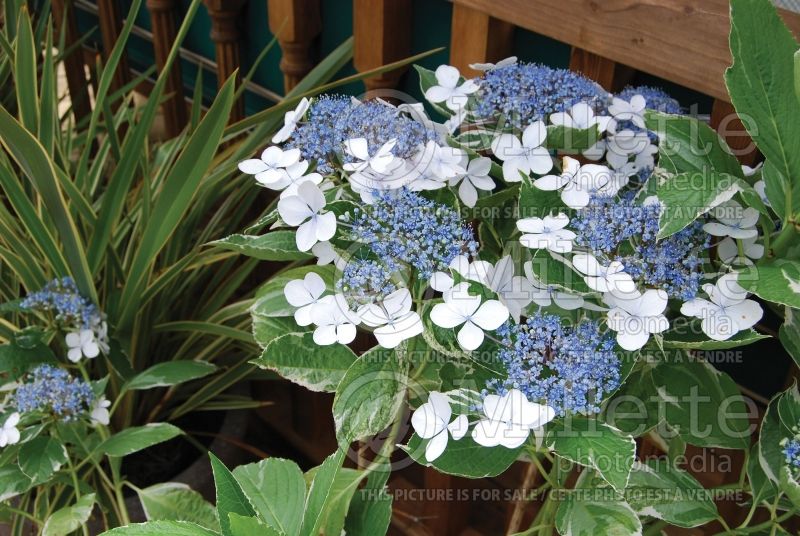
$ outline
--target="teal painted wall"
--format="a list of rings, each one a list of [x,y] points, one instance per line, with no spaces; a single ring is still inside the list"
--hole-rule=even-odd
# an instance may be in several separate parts
[[[413,0],[412,54],[440,47],[448,47],[450,41],[452,4],[444,0]],[[267,23],[267,0],[247,2],[243,18],[242,71],[247,72],[263,49],[273,38]],[[323,30],[318,43],[320,57],[324,57],[352,34],[352,2],[348,0],[321,0]],[[539,62],[556,67],[567,67],[569,59],[569,46],[517,28],[514,39],[514,53],[523,61]],[[211,27],[210,18],[202,6],[193,22],[184,47],[207,58],[214,59],[214,45],[209,36]],[[674,96],[686,107],[696,104],[699,113],[710,113],[711,99],[705,96],[645,74],[638,74],[634,83],[661,86]],[[277,93],[283,93],[283,78],[278,66],[280,59],[280,48],[274,45],[257,69],[253,78],[255,82]],[[133,67],[141,70],[154,63],[152,46],[146,40],[133,36],[128,47],[129,59]],[[414,71],[410,70],[402,77],[399,89],[419,99],[418,81]],[[191,95],[197,79],[197,68],[185,60],[181,66],[186,89]],[[203,95],[207,101],[216,92],[217,82],[214,73],[202,70]],[[423,66],[432,69],[448,60],[450,52],[446,49],[420,61]],[[269,105],[269,101],[252,94],[246,94],[246,112],[252,113]],[[86,32],[97,26],[96,18],[87,13],[79,13],[79,24],[82,32]],[[137,26],[150,30],[150,16],[143,7],[136,16]],[[363,85],[359,83],[342,87],[337,92],[356,95],[364,91]],[[355,73],[352,65],[347,65],[338,75],[344,76]],[[129,10],[132,2],[128,0],[118,0],[123,11]],[[188,8],[191,0],[180,0],[183,12]],[[92,39],[99,48],[99,35],[96,30]]]

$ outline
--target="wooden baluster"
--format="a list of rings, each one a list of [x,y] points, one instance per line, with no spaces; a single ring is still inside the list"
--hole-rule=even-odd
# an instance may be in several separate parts
[[[579,48],[572,48],[569,69],[582,73],[587,77],[597,82],[605,89],[612,92],[616,92],[624,88],[625,84],[629,82],[632,78],[634,71],[628,67],[603,57]]]
[[[240,48],[241,34],[237,20],[246,0],[204,0],[212,21],[211,39],[215,42],[218,86],[221,87],[224,83],[240,66]],[[230,118],[231,123],[238,121],[244,117],[244,104],[242,99],[237,99],[231,111]]]
[[[407,57],[410,53],[410,42],[412,30],[412,0],[353,0],[354,53],[354,67],[361,73]],[[402,68],[364,80],[367,91],[395,88],[406,68]]]
[[[284,87],[286,92],[292,89],[315,65],[312,48],[315,40],[322,29],[319,0],[268,0],[268,14],[270,31],[277,36],[282,52],[280,68],[284,75]]]
[[[172,47],[177,35],[177,0],[147,0],[146,5],[150,12],[152,24],[153,42],[156,61],[159,71],[163,70]],[[166,83],[166,92],[172,95],[164,103],[162,110],[165,118],[167,133],[170,137],[177,136],[184,128],[188,122],[188,112],[183,93],[183,86],[180,63],[177,59],[173,64]]]
[[[483,12],[454,3],[453,7],[450,55],[450,64],[456,67],[465,77],[471,77],[483,74],[469,68],[469,64],[476,63],[495,62],[511,55],[513,42],[514,25],[494,18]]]
[[[98,0],[98,14],[103,44],[103,59],[107,62],[112,50],[119,38],[121,29],[122,17],[116,0]],[[123,52],[115,71],[111,86],[112,90],[117,90],[123,87],[130,79],[130,73],[127,61],[127,55]]]
[[[79,48],[71,52],[64,60],[67,82],[73,111],[76,121],[88,115],[91,111],[83,54],[83,50]],[[52,0],[53,19],[59,36],[63,31],[65,47],[68,48],[77,42],[78,36],[77,23],[75,17],[71,0]]]
[[[742,164],[752,166],[761,158],[760,154],[744,126],[741,120],[736,113],[734,107],[729,103],[715,98],[712,108],[710,123],[713,128],[717,130],[720,135],[727,143]]]

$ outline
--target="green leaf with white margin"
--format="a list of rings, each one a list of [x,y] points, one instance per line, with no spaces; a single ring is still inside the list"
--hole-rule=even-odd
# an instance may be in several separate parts
[[[209,536],[219,536],[219,533],[207,529],[193,523],[181,521],[150,521],[145,523],[137,523],[112,529],[101,534],[101,536]]]
[[[379,347],[375,347],[362,355],[349,367],[336,390],[333,406],[333,413],[337,438],[340,446],[347,446],[352,442],[370,437],[385,429],[393,423],[404,403],[407,384],[406,365],[401,364],[395,351]]]
[[[283,536],[283,534],[272,527],[262,522],[259,518],[251,516],[244,516],[231,512],[229,515],[229,520],[231,536]]]
[[[659,400],[652,376],[652,368],[646,364],[642,364],[633,370],[633,371],[614,396],[604,405],[602,417],[603,421],[634,437],[640,437],[657,426],[660,422]]]
[[[685,228],[699,217],[718,205],[731,199],[742,190],[742,180],[730,174],[708,170],[704,171],[692,171],[684,172],[664,178],[653,175],[659,181],[656,187],[656,194],[663,207],[660,217],[658,239],[665,238]]]
[[[769,479],[761,466],[759,454],[759,443],[758,441],[750,448],[750,454],[747,461],[747,475],[753,502],[759,504],[772,501],[775,497],[777,492],[777,488],[774,482]]]
[[[52,474],[60,469],[68,460],[68,455],[65,447],[55,438],[48,436],[40,436],[21,445],[19,455],[19,465],[24,474],[29,477],[35,485],[45,482]]]
[[[222,536],[232,536],[229,514],[233,513],[248,517],[255,516],[256,512],[248,500],[235,477],[227,468],[213,453],[209,452],[209,456],[213,473],[216,491],[216,503]]]
[[[800,208],[800,189],[796,182],[800,172],[800,108],[795,97],[794,56],[798,49],[798,44],[779,16],[775,8],[768,2],[756,2],[752,0],[732,0],[730,43],[734,63],[725,73],[726,84],[737,113],[748,120],[743,123],[767,161],[764,173],[767,196],[776,212],[782,218],[789,217]],[[772,168],[769,173],[766,167]]]
[[[780,415],[779,406],[793,406],[800,414],[800,393],[798,393],[797,385],[793,385],[790,389],[778,394],[770,401],[762,419],[759,435],[758,448],[758,458],[761,468],[767,479],[777,485],[779,484],[781,468],[786,465],[781,443],[794,435],[790,427],[785,425]],[[784,408],[784,414],[791,413]]]
[[[555,421],[548,428],[545,442],[558,456],[587,467],[597,470],[605,481],[609,483],[614,489],[621,492],[626,487],[635,456],[636,446],[632,437],[609,425],[598,420],[581,417],[575,417],[570,419],[562,419]]]
[[[642,535],[642,526],[640,520],[629,504],[622,500],[595,500],[588,497],[585,490],[572,490],[567,492],[566,498],[560,505],[556,515],[555,522],[558,532],[563,536],[629,536]]]
[[[422,440],[415,432],[406,446],[400,447],[405,451],[419,464],[434,468],[438,471],[447,474],[469,478],[481,478],[497,476],[507,470],[518,457],[523,450],[523,446],[513,449],[502,447],[487,448],[477,444],[469,434],[457,441],[450,438],[447,447],[442,455],[431,463],[425,457],[425,448],[429,440]]]
[[[800,368],[800,311],[787,306],[785,309],[785,318],[784,322],[779,329],[779,338],[784,348],[793,359],[796,365]]]
[[[761,334],[752,329],[742,330],[729,339],[722,341],[713,340],[708,338],[702,331],[699,320],[684,325],[680,327],[674,327],[663,333],[663,348],[680,349],[711,350],[717,350],[733,348],[752,344],[764,339],[769,338],[769,336]]]
[[[7,375],[7,380],[16,380],[20,378],[29,370],[35,366],[42,363],[54,363],[56,359],[54,354],[47,345],[39,343],[30,348],[26,348],[15,342],[12,343],[0,345],[0,374]]]
[[[341,468],[334,479],[323,513],[323,518],[320,529],[320,534],[341,534],[344,528],[345,518],[354,494],[358,488],[365,472],[347,468]],[[310,486],[321,467],[314,467],[305,474],[306,481]]]
[[[532,273],[543,284],[568,291],[584,294],[592,292],[585,282],[583,276],[578,273],[565,263],[553,257],[548,251],[543,250],[533,251],[531,262]]]
[[[306,493],[306,486],[302,472],[294,461],[278,458],[269,458],[256,463],[239,466],[233,470],[233,475],[256,512],[263,521],[278,532],[287,536],[296,536],[299,532],[303,516]]]
[[[778,259],[772,262],[764,264],[759,264],[740,274],[737,280],[741,286],[765,300],[800,309],[800,262],[782,259]]]
[[[780,488],[795,507],[800,509],[800,485],[788,466],[782,467],[779,477],[780,479]]]
[[[666,420],[681,436],[688,443],[696,446],[744,449],[749,447],[750,425],[747,407],[737,386],[727,374],[716,369],[707,362],[693,359],[681,352],[670,352],[667,359],[660,361],[653,370],[653,379],[663,406]]]
[[[198,493],[185,484],[174,482],[165,482],[137,490],[138,496],[146,517],[149,521],[184,521],[194,523],[210,530],[219,531],[220,527],[215,507],[208,502]]]
[[[551,191],[543,190],[526,182],[521,183],[518,204],[518,215],[519,219],[530,218],[534,217],[541,218],[561,212],[566,212],[566,207],[564,203],[561,199],[560,192],[555,190]]]
[[[272,232],[259,236],[236,234],[214,241],[209,244],[226,250],[238,252],[246,256],[266,261],[288,261],[309,259],[313,257],[310,253],[298,251],[296,243],[296,231],[281,230]]]
[[[283,377],[316,392],[333,392],[357,358],[354,352],[346,346],[338,344],[327,346],[320,346],[314,342],[312,333],[307,332],[299,334],[290,333],[276,338],[267,344],[261,356],[251,361],[255,365],[278,372]]]
[[[321,276],[325,282],[328,291],[332,291],[335,269],[334,265],[319,266],[315,265],[294,268],[284,271],[274,276],[256,291],[256,300],[251,309],[252,314],[267,317],[291,317],[296,309],[287,302],[284,293],[284,288],[289,281],[296,279],[303,279],[307,273],[314,272]]]
[[[160,363],[149,368],[133,377],[124,387],[125,390],[144,390],[156,387],[167,387],[204,377],[216,371],[217,367],[211,363],[199,361],[183,360]]]
[[[143,426],[127,428],[110,437],[98,446],[98,452],[106,455],[110,457],[122,457],[169,440],[182,434],[182,431],[174,425],[167,423],[151,423]]]
[[[10,464],[0,467],[0,502],[6,501],[30,489],[33,484],[30,478],[22,472],[22,470],[15,464]]]
[[[266,347],[271,341],[286,334],[305,331],[306,328],[299,328],[292,317],[266,317],[251,311],[252,327],[253,337],[262,349]]]
[[[718,514],[716,506],[699,482],[688,473],[659,459],[646,463],[634,462],[625,496],[632,508],[641,516],[650,516],[684,528],[690,528],[705,524],[717,518]]]
[[[547,128],[547,135],[545,143],[545,147],[549,150],[554,150],[567,153],[578,153],[590,148],[596,144],[600,137],[600,133],[597,126],[592,126],[586,129],[580,129],[568,127],[561,125],[549,125]]]
[[[722,174],[728,174],[735,178],[743,178],[742,168],[726,143],[709,125],[693,117],[682,115],[670,115],[648,109],[645,114],[645,122],[648,129],[655,132],[659,139],[659,157],[658,166],[672,174],[692,172],[703,174],[712,171]]]
[[[54,512],[45,522],[42,532],[42,536],[66,536],[79,528],[88,521],[95,503],[95,493],[85,495],[77,500],[74,504],[62,508]]]
[[[300,536],[317,536],[321,531],[326,519],[326,510],[331,502],[337,476],[341,470],[346,450],[340,448],[326,459],[315,473],[306,500],[303,519],[300,532]]]

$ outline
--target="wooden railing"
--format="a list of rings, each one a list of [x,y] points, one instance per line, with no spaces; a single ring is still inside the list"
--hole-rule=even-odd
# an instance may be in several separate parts
[[[639,70],[708,95],[714,98],[711,122],[740,154],[743,163],[752,163],[758,156],[731,108],[722,76],[731,59],[728,48],[729,0],[453,0],[449,62],[468,74],[476,74],[467,67],[470,63],[492,61],[511,55],[515,27],[551,37],[572,47],[570,67],[587,75],[611,91],[621,88]],[[411,55],[412,0],[353,0],[354,67],[362,72]],[[279,65],[287,92],[318,62],[313,45],[323,28],[320,0],[266,0],[269,30],[276,35],[283,55]],[[241,65],[239,19],[247,0],[203,0],[212,22],[210,38],[215,43],[217,80],[224,80]],[[64,20],[67,44],[78,38],[74,15],[69,8],[74,4],[92,5],[98,16],[104,55],[109,52],[118,37],[123,13],[116,0],[52,0],[58,24]],[[180,16],[177,0],[146,0],[152,23],[152,40],[156,64],[162,68],[175,37]],[[189,120],[179,62],[174,63],[166,88],[171,97],[163,109],[168,135],[178,134]],[[87,82],[77,57],[69,60],[68,81],[76,112],[83,116],[88,108]],[[364,81],[368,90],[396,88],[404,69]],[[783,18],[796,35],[800,35],[800,15],[781,8]],[[131,78],[124,57],[113,81],[116,89]],[[236,105],[231,120],[238,120],[245,114],[241,102]],[[275,98],[274,93],[260,87],[261,93]]]

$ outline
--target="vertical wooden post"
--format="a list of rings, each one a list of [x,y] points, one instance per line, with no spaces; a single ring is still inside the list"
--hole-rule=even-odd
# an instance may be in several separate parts
[[[76,121],[88,115],[91,111],[88,89],[82,50],[78,49],[72,51],[64,60],[67,80],[73,111]],[[78,38],[77,24],[74,13],[71,0],[52,0],[52,7],[55,26],[59,36],[64,35],[65,47],[69,47],[77,42]]]
[[[227,79],[240,67],[240,44],[241,34],[237,20],[246,0],[204,0],[212,21],[211,38],[215,43],[216,53],[218,87],[222,86]],[[230,122],[236,122],[244,117],[243,99],[237,99],[231,111]]]
[[[450,53],[450,64],[456,67],[466,78],[483,74],[469,68],[469,64],[476,63],[495,62],[509,56],[512,52],[514,25],[494,18],[485,13],[454,3],[453,8]]]
[[[171,49],[177,36],[177,0],[147,0],[146,4],[151,16],[154,49],[156,61],[159,71],[163,71],[165,65]],[[171,94],[162,107],[165,118],[167,132],[170,137],[176,136],[181,132],[188,122],[188,112],[183,93],[183,85],[180,65],[180,61],[175,61],[168,75],[166,86],[166,92]]]
[[[585,76],[597,82],[606,90],[613,92],[623,89],[624,85],[631,80],[634,71],[626,66],[617,63],[613,61],[582,49],[573,47],[571,53],[570,64],[569,69],[581,73]]]
[[[284,88],[286,92],[292,89],[313,67],[315,63],[312,52],[314,41],[321,31],[320,0],[268,0],[268,14],[270,31],[277,36],[282,52],[280,68],[284,75]]]
[[[401,59],[410,55],[412,26],[412,0],[353,0],[354,66],[361,73]],[[367,90],[395,88],[406,69],[400,69],[363,80]]]
[[[98,8],[98,14],[103,44],[103,60],[107,62],[112,50],[119,38],[122,19],[117,0],[98,0],[97,4]],[[123,52],[115,71],[111,86],[112,90],[117,90],[123,87],[130,79],[130,73],[127,62],[127,55]]]
[[[747,165],[752,167],[758,160],[760,156],[759,152],[746,130],[741,120],[738,116],[732,104],[715,98],[712,108],[710,123],[712,128],[716,129],[720,135],[727,143],[742,164]]]

